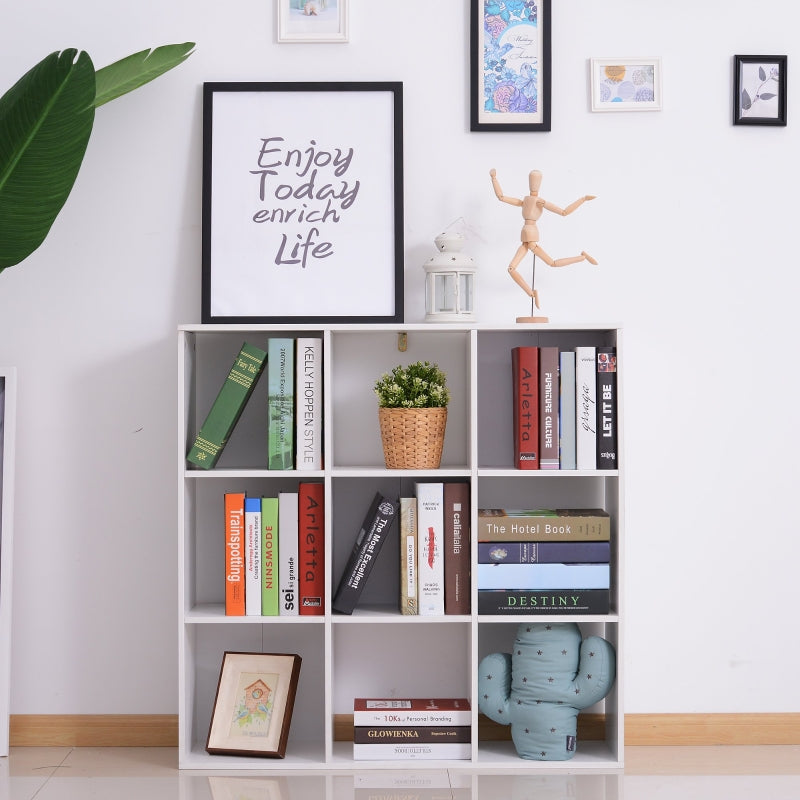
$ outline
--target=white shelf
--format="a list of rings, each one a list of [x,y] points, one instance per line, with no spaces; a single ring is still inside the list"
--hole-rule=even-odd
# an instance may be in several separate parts
[[[511,346],[556,344],[567,349],[582,344],[622,346],[618,326],[600,325],[476,326],[414,324],[410,325],[189,325],[179,328],[178,490],[179,494],[179,762],[182,769],[224,771],[459,769],[489,771],[613,771],[622,768],[623,594],[623,471],[524,471],[513,468],[510,449],[511,401],[510,354]],[[330,599],[351,548],[354,531],[376,490],[399,495],[412,493],[414,481],[460,479],[471,484],[471,517],[474,530],[478,507],[604,507],[612,514],[612,613],[605,615],[554,615],[547,620],[579,623],[584,634],[603,635],[618,649],[617,683],[607,698],[589,711],[606,715],[605,741],[580,741],[575,758],[562,762],[519,759],[510,741],[478,741],[477,665],[485,653],[509,649],[518,623],[545,618],[477,615],[477,588],[472,588],[472,613],[463,616],[407,617],[397,611],[398,555],[389,543],[379,559],[353,616],[331,613]],[[325,484],[327,613],[319,617],[225,617],[223,598],[222,495],[230,490],[266,493],[286,492],[309,478]],[[264,422],[266,380],[260,381],[215,470],[189,469],[184,456],[243,340],[264,344],[270,336],[315,335],[323,338],[325,468],[314,472],[266,470]],[[299,652],[303,660],[286,759],[209,756],[204,749],[223,651]],[[474,706],[472,759],[440,761],[353,761],[352,743],[334,741],[334,718],[351,715],[354,696],[468,696]],[[396,364],[423,359],[438,362],[447,374],[451,395],[442,465],[439,470],[387,470],[383,462],[373,385],[378,376]],[[397,349],[398,333],[407,333],[408,350],[402,353]]]

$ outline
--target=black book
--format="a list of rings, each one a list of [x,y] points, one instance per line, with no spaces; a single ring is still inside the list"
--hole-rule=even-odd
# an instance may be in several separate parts
[[[362,524],[333,600],[332,609],[341,613],[352,614],[384,542],[393,527],[398,514],[399,502],[390,500],[378,492],[372,502]]]
[[[597,414],[596,435],[597,451],[597,469],[618,469],[617,434],[617,356],[615,347],[598,347],[596,351],[597,367],[597,387],[596,406]]]

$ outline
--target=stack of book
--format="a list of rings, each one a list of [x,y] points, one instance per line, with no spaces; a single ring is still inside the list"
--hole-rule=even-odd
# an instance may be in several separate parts
[[[355,760],[434,760],[471,759],[471,711],[469,702],[466,698],[448,699],[378,699],[356,698],[354,702],[354,737],[353,756]]]
[[[610,515],[601,509],[528,510],[478,509],[478,558],[477,573],[479,614],[607,614],[610,608]]]
[[[617,352],[615,347],[578,346],[572,350],[561,350],[554,346],[526,346],[512,348],[514,465],[520,469],[590,470],[618,468],[617,415]]]
[[[273,337],[268,340],[266,350],[244,342],[187,455],[187,460],[198,468],[210,469],[216,465],[262,373],[266,372],[268,385],[267,406],[264,410],[265,460],[269,470],[318,470],[322,468],[322,339],[312,337],[295,338]]]
[[[273,616],[324,615],[324,487],[322,483],[300,482],[297,492],[281,492],[275,497],[251,497],[242,492],[227,492],[224,499],[226,541],[225,554],[225,613],[229,616]]]

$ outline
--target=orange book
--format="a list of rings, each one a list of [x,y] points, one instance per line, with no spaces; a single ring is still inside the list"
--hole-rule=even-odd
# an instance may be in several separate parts
[[[225,493],[225,534],[226,538],[225,557],[225,614],[232,616],[245,616],[245,565],[244,552],[245,530],[244,493]]]
[[[313,483],[301,482],[299,485],[298,534],[300,615],[325,615],[324,549],[324,487],[322,483]]]

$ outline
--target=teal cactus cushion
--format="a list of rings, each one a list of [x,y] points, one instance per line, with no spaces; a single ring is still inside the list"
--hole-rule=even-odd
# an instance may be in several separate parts
[[[523,623],[518,626],[513,653],[492,653],[483,658],[479,666],[479,709],[497,723],[510,725],[513,743],[520,757],[537,760],[568,760],[574,756],[577,745],[577,718],[579,711],[603,699],[612,688],[615,678],[615,651],[610,643],[597,635],[583,639],[579,626],[574,623]]]

